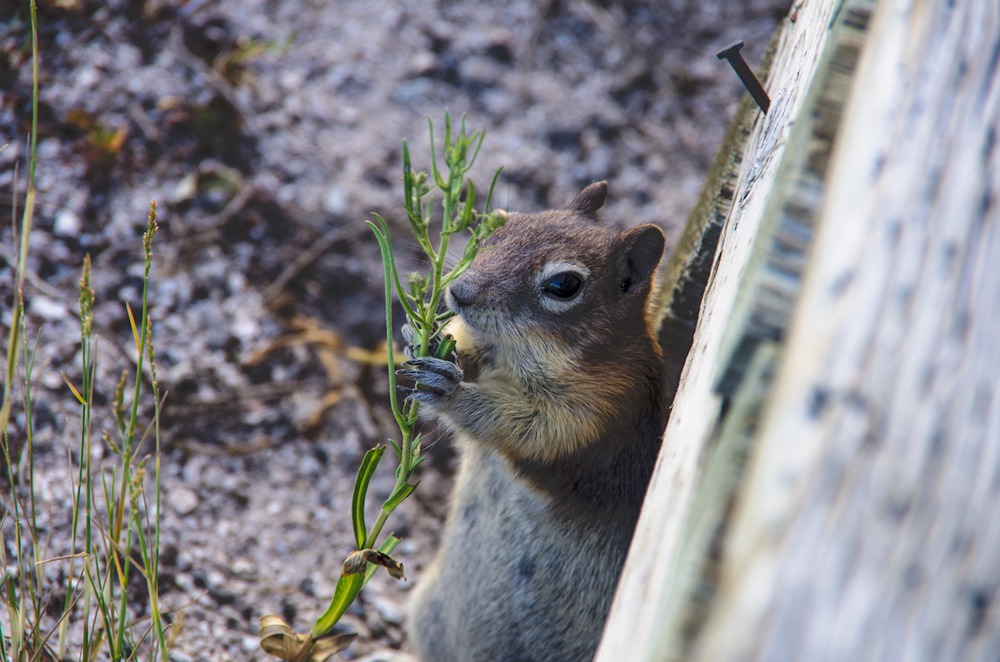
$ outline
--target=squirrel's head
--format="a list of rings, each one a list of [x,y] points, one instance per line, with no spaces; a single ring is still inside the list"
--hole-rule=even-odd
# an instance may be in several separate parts
[[[607,181],[587,185],[566,208],[531,214],[509,213],[507,222],[487,239],[467,271],[450,285],[447,297],[448,305],[459,315],[461,331],[459,345],[501,349],[509,345],[542,342],[574,346],[584,350],[612,344],[618,339],[625,343],[651,336],[645,319],[652,278],[664,250],[664,236],[659,228],[648,223],[622,231],[602,226],[596,217],[607,196]]]

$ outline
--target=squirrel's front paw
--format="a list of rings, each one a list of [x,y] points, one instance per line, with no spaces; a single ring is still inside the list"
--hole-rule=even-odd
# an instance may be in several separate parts
[[[396,370],[396,375],[412,380],[415,384],[413,389],[408,389],[408,397],[429,405],[433,405],[441,402],[453,394],[463,377],[463,371],[455,364],[446,360],[430,357],[423,357],[409,360],[403,363],[401,369]]]

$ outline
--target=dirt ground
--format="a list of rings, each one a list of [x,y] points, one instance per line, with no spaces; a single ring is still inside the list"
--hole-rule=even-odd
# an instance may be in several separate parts
[[[156,240],[151,297],[161,388],[168,392],[164,411],[162,599],[172,622],[173,660],[264,660],[257,638],[257,617],[274,611],[302,631],[327,607],[344,555],[351,549],[350,500],[354,474],[364,451],[391,434],[384,368],[358,360],[352,348],[375,350],[384,336],[382,273],[376,245],[362,222],[374,210],[385,215],[401,239],[401,141],[408,139],[417,166],[427,167],[427,118],[440,124],[445,110],[488,133],[474,176],[484,186],[495,169],[502,168],[497,205],[522,211],[562,205],[591,180],[611,181],[605,219],[625,225],[652,220],[676,237],[743,88],[715,53],[733,39],[745,39],[747,59],[755,65],[789,0],[750,0],[746,2],[517,0],[508,3],[279,0],[39,0],[40,78],[38,196],[25,295],[29,335],[38,338],[35,377],[36,490],[42,497],[42,523],[52,540],[67,539],[70,467],[80,414],[59,373],[80,379],[77,283],[84,254],[93,256],[98,344],[98,405],[106,410],[120,370],[129,364],[130,331],[123,301],[138,302],[141,290],[141,237],[150,200],[158,201],[161,232]],[[447,502],[453,454],[444,440],[434,445],[419,488],[387,526],[404,539],[396,555],[408,570],[405,584],[379,576],[342,621],[361,636],[343,656],[350,659],[406,646],[401,628],[407,594],[433,553]],[[9,333],[14,248],[9,204],[16,186],[23,193],[32,95],[26,0],[0,1],[0,333]],[[371,504],[384,498],[393,481],[388,461],[373,482]],[[23,414],[17,412],[11,438],[24,434]],[[403,258],[414,260],[405,239],[398,242]],[[114,429],[102,418],[94,429]]]

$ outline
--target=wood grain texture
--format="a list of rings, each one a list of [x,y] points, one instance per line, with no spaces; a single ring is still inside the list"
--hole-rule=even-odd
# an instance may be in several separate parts
[[[725,146],[730,163],[740,165],[737,181],[720,186],[718,180],[709,180],[710,194],[720,199],[699,204],[695,213],[715,214],[720,209],[728,211],[713,270],[700,309],[699,320],[666,433],[664,445],[597,658],[617,661],[625,650],[631,660],[663,659],[670,640],[663,624],[678,617],[678,598],[687,594],[673,583],[684,575],[679,570],[679,557],[691,506],[723,402],[715,391],[719,351],[767,202],[766,193],[773,183],[789,132],[804,101],[808,85],[825,42],[835,0],[817,0],[802,7],[796,23],[787,22],[777,36],[772,72],[766,85],[773,101],[767,117],[745,102],[736,123],[754,120],[750,132],[734,132],[740,139]],[[725,261],[725,268],[718,268],[719,255]],[[706,228],[712,224],[692,219]]]
[[[711,203],[714,210],[730,207],[661,455],[598,659],[614,660],[627,650],[629,659],[774,660],[996,660],[1000,654],[1000,280],[1000,205],[1000,155],[1000,6],[993,2],[946,3],[909,0],[812,1],[796,5],[797,21],[782,30],[768,84],[773,112],[748,134],[731,200]]]
[[[719,592],[691,659],[709,660],[996,660],[1000,650],[1000,403],[1000,152],[996,147],[1000,116],[1000,7],[994,2],[926,2],[882,0],[877,8],[832,162],[803,290],[756,443],[756,453],[741,493],[720,563]]]

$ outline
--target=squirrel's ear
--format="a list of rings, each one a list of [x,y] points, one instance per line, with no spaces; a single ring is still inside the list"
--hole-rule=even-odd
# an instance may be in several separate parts
[[[591,184],[584,188],[574,199],[567,208],[580,214],[593,216],[603,205],[606,199],[608,187],[607,181],[600,181]]]
[[[657,226],[650,224],[641,224],[622,233],[622,250],[626,267],[626,274],[622,284],[623,291],[628,291],[635,285],[647,283],[660,261],[665,247],[665,239],[662,230]]]

